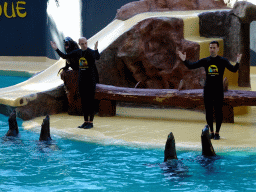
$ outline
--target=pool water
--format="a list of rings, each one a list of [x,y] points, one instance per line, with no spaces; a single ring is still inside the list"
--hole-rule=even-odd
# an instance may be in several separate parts
[[[210,159],[202,158],[200,150],[191,150],[177,149],[178,160],[173,161],[168,164],[163,163],[164,155],[164,148],[155,148],[124,146],[105,145],[83,142],[70,139],[62,138],[56,135],[52,134],[53,143],[49,143],[39,142],[39,134],[32,131],[27,131],[22,128],[22,120],[17,119],[20,132],[19,137],[15,138],[7,138],[4,136],[8,130],[8,117],[0,114],[0,191],[25,191],[72,191],[76,192],[83,191],[133,191],[140,192],[153,191],[151,192],[159,191],[163,192],[168,191],[255,191],[256,187],[256,150],[244,151],[231,151],[224,153],[218,153],[218,157]]]
[[[0,115],[0,178],[0,191],[93,191],[155,191],[159,190],[164,191],[248,191],[254,191],[256,188],[256,152],[252,151],[236,151],[218,154],[219,157],[211,159],[203,158],[200,151],[191,151],[177,150],[179,161],[174,161],[168,166],[163,163],[163,149],[151,149],[121,146],[95,144],[60,138],[52,134],[53,143],[49,144],[43,142],[39,142],[39,134],[34,132],[23,130],[21,126],[22,121],[18,119],[18,124],[20,128],[20,136],[17,138],[7,139],[4,136],[8,130],[8,117]]]
[[[2,88],[14,85],[22,82],[27,80],[28,78],[29,77],[15,76],[4,76],[0,75],[0,88]]]

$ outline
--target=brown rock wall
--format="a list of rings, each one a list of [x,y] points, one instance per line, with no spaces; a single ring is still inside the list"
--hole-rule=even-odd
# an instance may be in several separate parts
[[[199,14],[200,36],[206,37],[209,38],[214,37],[223,38],[224,42],[224,57],[225,57],[232,61],[236,61],[236,57],[238,52],[239,54],[241,47],[241,43],[240,33],[241,25],[238,18],[232,15],[231,16],[232,11],[221,11],[207,12]]]
[[[147,19],[140,22],[130,30],[120,37],[101,54],[101,58],[97,63],[100,76],[100,83],[111,85],[126,87],[135,87],[136,85],[140,88],[167,89],[177,89],[182,78],[184,82],[183,89],[195,89],[202,88],[200,81],[205,78],[203,69],[188,70],[176,54],[176,49],[186,51],[188,59],[192,61],[198,60],[199,56],[199,44],[185,40],[184,41],[183,32],[183,20],[176,18],[162,18],[160,17]]]
[[[117,10],[116,19],[123,20],[129,19],[137,14],[146,12],[163,11],[178,11],[197,10],[201,10],[218,9],[227,8],[227,7],[223,0],[217,0],[219,1],[213,0],[143,0],[139,1],[134,1],[127,4],[123,6],[119,9]]]

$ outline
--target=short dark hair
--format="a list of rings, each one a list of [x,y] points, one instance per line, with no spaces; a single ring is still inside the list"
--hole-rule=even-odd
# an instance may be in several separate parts
[[[217,44],[217,47],[219,47],[219,42],[217,41],[213,41],[209,43],[212,44]]]

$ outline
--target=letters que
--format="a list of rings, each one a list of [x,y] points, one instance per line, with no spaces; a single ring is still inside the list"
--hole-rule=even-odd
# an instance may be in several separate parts
[[[5,2],[2,4],[0,4],[0,16],[4,15],[5,17],[9,18],[13,18],[18,17],[22,18],[26,17],[27,13],[25,10],[24,5],[27,3],[24,1],[17,1],[16,3],[12,2],[12,3]]]

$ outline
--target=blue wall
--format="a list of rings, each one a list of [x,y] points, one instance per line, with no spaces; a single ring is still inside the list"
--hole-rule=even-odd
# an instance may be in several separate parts
[[[83,0],[82,3],[82,14],[82,20],[83,18],[82,24],[82,28],[83,36],[89,38],[91,37],[109,24],[115,17],[117,10],[121,8],[121,6],[133,1],[134,0]]]
[[[16,8],[16,1],[4,0],[0,0],[0,23],[1,27],[0,34],[1,41],[0,46],[0,55],[3,56],[45,56],[46,54],[45,36],[44,34],[46,30],[46,14],[47,0],[38,0],[40,1],[32,0],[26,0],[20,2],[23,2],[27,4],[19,4],[21,8],[26,8],[19,11],[27,16],[23,17],[18,16]],[[12,4],[13,2],[16,17],[8,18],[7,17],[12,15]],[[4,6],[7,2],[7,16],[4,12]]]
[[[57,34],[59,43],[61,44],[64,37],[62,33],[58,31],[55,21],[48,17],[47,12],[47,4],[48,0],[0,0],[0,22],[1,26],[0,35],[1,40],[0,47],[0,56],[44,56],[55,59],[59,59],[52,49],[49,42],[53,39],[52,33]],[[117,9],[129,2],[132,0],[116,0],[112,1],[106,0],[81,0],[82,8],[82,34],[88,38],[91,37],[109,24],[115,17]],[[16,17],[8,18],[5,16],[4,9],[4,4],[7,3],[7,16],[12,16],[12,3],[14,7]],[[21,7],[20,13],[26,14],[26,17],[19,17],[16,10],[17,2],[23,2],[18,6]],[[61,7],[61,0],[60,5]]]

